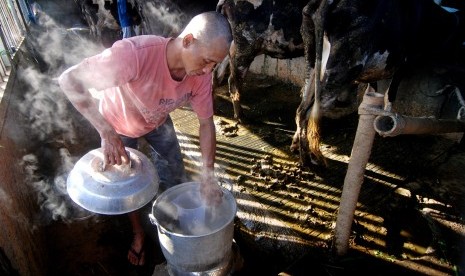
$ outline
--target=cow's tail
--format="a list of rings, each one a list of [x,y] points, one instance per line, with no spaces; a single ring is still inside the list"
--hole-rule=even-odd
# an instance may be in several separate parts
[[[324,20],[326,15],[327,5],[327,0],[322,0],[318,9],[312,16],[315,29],[315,67],[314,72],[315,76],[314,81],[315,86],[314,89],[314,101],[308,122],[307,133],[307,137],[311,152],[315,158],[317,163],[322,163],[326,166],[327,165],[326,160],[323,155],[320,148],[321,143],[320,138],[320,124],[321,114],[320,105],[321,87],[322,77],[324,76],[324,72],[322,72],[322,56],[323,50],[324,28]]]
[[[323,155],[320,148],[321,144],[320,125],[321,114],[320,105],[320,94],[321,88],[320,84],[318,73],[315,79],[315,86],[314,101],[308,122],[307,131],[307,138],[309,143],[310,151],[312,155],[312,159],[318,164],[322,163],[326,166],[327,165],[326,160]],[[318,70],[317,66],[314,70]]]
[[[308,123],[307,132],[307,137],[309,144],[310,150],[312,155],[312,161],[314,157],[317,163],[321,163],[322,160],[326,166],[326,161],[322,153],[320,148],[321,144],[320,137],[320,129],[319,125],[321,117],[320,106],[315,99],[312,109]],[[317,96],[317,93],[314,94]]]

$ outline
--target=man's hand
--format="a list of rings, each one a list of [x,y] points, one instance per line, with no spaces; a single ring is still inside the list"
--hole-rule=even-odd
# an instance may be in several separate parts
[[[203,172],[200,190],[202,196],[206,202],[208,206],[218,206],[222,201],[222,197],[223,193],[220,186],[219,187],[218,182],[214,175],[214,173],[209,171],[210,172]]]
[[[104,158],[105,165],[116,165],[114,164],[121,165],[123,162],[128,164],[129,160],[126,151],[121,139],[117,133],[113,130],[109,130],[101,133],[101,146],[103,150]]]

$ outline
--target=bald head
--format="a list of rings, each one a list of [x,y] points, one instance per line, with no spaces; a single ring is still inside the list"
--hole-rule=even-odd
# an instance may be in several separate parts
[[[190,33],[197,39],[203,43],[208,43],[219,38],[224,39],[224,41],[228,43],[228,46],[232,41],[232,36],[230,27],[229,23],[225,17],[221,14],[214,11],[202,13],[192,18],[179,37],[183,37]]]

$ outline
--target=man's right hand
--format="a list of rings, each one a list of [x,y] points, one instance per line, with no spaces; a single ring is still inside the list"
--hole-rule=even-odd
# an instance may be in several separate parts
[[[206,202],[208,206],[218,206],[222,201],[222,197],[223,193],[221,188],[218,184],[218,181],[215,176],[213,171],[208,169],[203,171],[201,178],[200,189],[201,194],[203,198]]]
[[[116,165],[114,164],[120,165],[123,163],[129,163],[129,158],[126,151],[123,143],[119,135],[113,130],[109,130],[101,134],[101,146],[103,150],[104,158],[105,165]]]

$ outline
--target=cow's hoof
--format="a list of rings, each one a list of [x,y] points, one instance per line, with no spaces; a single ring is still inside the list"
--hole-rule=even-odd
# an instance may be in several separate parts
[[[298,143],[292,142],[291,146],[290,147],[290,151],[295,154],[297,154],[299,151]]]

